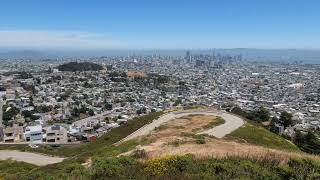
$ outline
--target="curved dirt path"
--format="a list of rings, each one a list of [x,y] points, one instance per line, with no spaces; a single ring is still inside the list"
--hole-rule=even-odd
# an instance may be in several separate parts
[[[32,164],[39,166],[44,166],[46,165],[58,163],[63,161],[64,159],[65,158],[49,156],[35,153],[27,152],[23,152],[15,150],[0,150],[0,160],[4,160],[11,159],[17,161],[22,161],[27,163]]]
[[[242,126],[245,122],[240,118],[234,115],[221,111],[207,111],[195,110],[197,111],[183,112],[174,112],[168,113],[153,121],[153,122],[142,127],[130,135],[120,141],[121,142],[127,141],[135,138],[141,136],[149,134],[149,133],[157,127],[161,126],[160,125],[173,119],[179,118],[184,116],[201,114],[202,115],[220,116],[221,117],[225,120],[225,123],[221,125],[217,126],[213,128],[200,133],[198,134],[207,134],[211,136],[214,136],[218,138],[221,138]]]
[[[211,136],[214,136],[218,138],[222,138],[226,135],[237,129],[243,125],[244,123],[244,122],[241,118],[231,114],[223,112],[219,112],[214,116],[219,116],[223,118],[225,121],[225,123],[221,125],[214,127],[213,128],[200,133],[198,134],[207,134]],[[213,115],[209,113],[208,115]]]

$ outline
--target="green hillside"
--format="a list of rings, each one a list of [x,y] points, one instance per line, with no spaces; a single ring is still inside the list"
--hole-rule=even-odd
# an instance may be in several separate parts
[[[276,149],[299,152],[300,151],[298,147],[291,142],[280,136],[269,131],[258,125],[256,125],[252,123],[247,122],[244,126],[234,131],[226,136],[225,139],[234,141],[247,143],[262,146],[269,148]]]

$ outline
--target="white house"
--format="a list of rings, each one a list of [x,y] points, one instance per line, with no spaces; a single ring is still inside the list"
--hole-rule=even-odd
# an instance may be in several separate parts
[[[42,142],[42,126],[40,125],[37,125],[33,126],[27,126],[24,133],[24,137],[25,141],[29,142],[29,141],[31,142],[38,141]]]

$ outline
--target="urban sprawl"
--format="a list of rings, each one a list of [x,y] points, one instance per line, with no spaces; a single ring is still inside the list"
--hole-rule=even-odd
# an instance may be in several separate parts
[[[216,54],[193,54],[188,51],[184,56],[145,55],[141,56],[136,55],[77,59],[69,58],[61,59],[25,60],[1,59],[0,64],[0,143],[68,144],[94,141],[100,136],[138,116],[167,109],[186,107],[207,106],[229,111],[235,108],[240,108],[244,111],[252,112],[262,107],[270,112],[270,116],[279,118],[282,112],[287,112],[292,114],[293,123],[288,127],[279,123],[275,124],[277,133],[293,137],[296,131],[306,131],[319,129],[320,111],[320,65],[305,65],[298,63],[287,64],[259,62],[248,62],[239,55],[235,56]],[[89,66],[94,68],[86,70]]]

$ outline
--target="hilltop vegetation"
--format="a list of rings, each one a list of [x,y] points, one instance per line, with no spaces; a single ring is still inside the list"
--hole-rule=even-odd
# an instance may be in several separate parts
[[[298,131],[294,140],[297,145],[302,151],[313,154],[320,154],[320,142],[319,138],[318,138],[310,131],[306,134],[304,134]]]
[[[268,148],[284,150],[291,151],[299,151],[299,148],[291,142],[280,136],[269,131],[264,128],[254,124],[247,122],[244,126],[234,131],[226,136],[226,139],[230,140],[234,140],[239,142],[243,142],[251,144],[263,146]]]
[[[126,156],[114,157],[107,157],[101,156],[92,158],[92,164],[88,169],[78,164],[74,163],[66,164],[63,169],[54,169],[54,173],[48,170],[39,169],[27,164],[21,164],[10,161],[2,161],[0,164],[0,176],[6,179],[68,179],[72,180],[85,179],[158,179],[245,179],[268,179],[276,180],[299,179],[320,179],[320,163],[307,159],[291,159],[285,163],[279,162],[277,158],[271,156],[266,158],[255,159],[249,158],[227,157],[220,159],[209,158],[205,159],[197,159],[190,155],[183,156],[168,156],[145,161],[140,161],[133,157]]]
[[[101,65],[89,62],[68,62],[70,63],[63,64],[58,66],[58,70],[61,71],[73,71],[71,72],[80,71],[98,71],[103,69],[103,67]]]
[[[249,112],[245,111],[238,107],[234,107],[232,110],[228,109],[229,111],[242,117],[248,119],[248,121],[255,125],[255,127],[259,127],[259,129],[247,126],[239,129],[229,136],[229,138],[234,139],[251,142],[251,143],[259,145],[263,145],[267,147],[281,149],[287,147],[289,148],[286,150],[293,150],[297,147],[302,151],[313,154],[320,154],[320,143],[319,134],[320,134],[318,129],[309,129],[305,132],[298,130],[295,131],[294,134],[281,134],[277,129],[276,125],[281,126],[285,129],[294,125],[292,118],[292,114],[285,111],[281,111],[280,117],[273,116],[272,119],[268,110],[262,107],[261,107],[255,111]],[[286,137],[284,138],[288,139],[286,144],[281,137]],[[267,122],[268,125],[263,124],[262,122]],[[266,134],[270,134],[266,136]],[[230,136],[233,135],[233,137]]]

